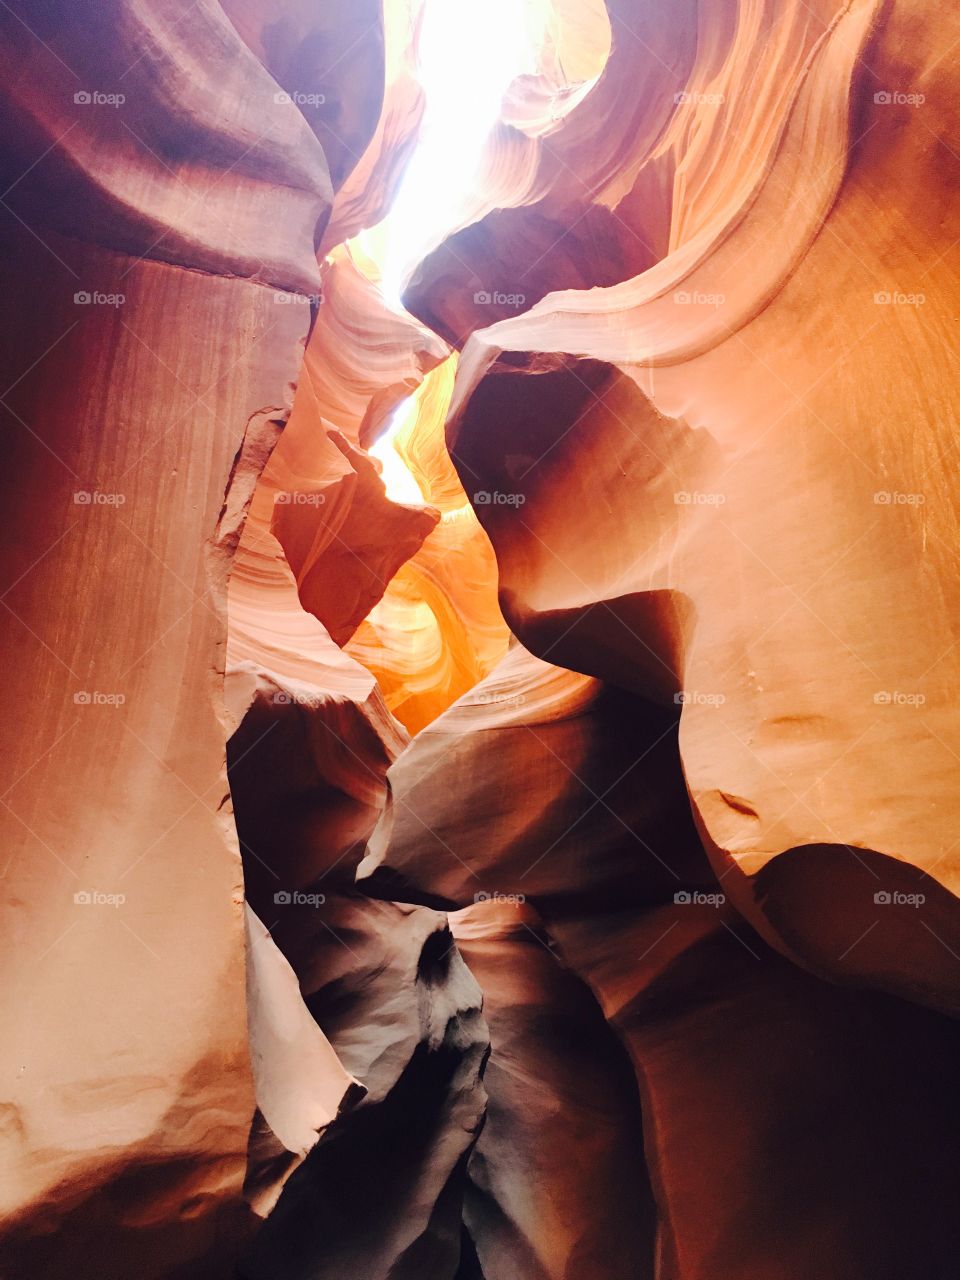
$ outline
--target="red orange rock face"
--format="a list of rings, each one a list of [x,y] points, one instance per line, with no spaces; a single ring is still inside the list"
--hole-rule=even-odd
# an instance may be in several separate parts
[[[295,1],[16,3],[0,9],[8,127],[0,150],[6,547],[2,560],[6,843],[0,867],[7,981],[0,1021],[0,1275],[67,1280],[402,1280],[952,1280],[956,1270],[959,1005],[956,420],[960,19],[924,0],[682,0],[542,0],[463,11],[448,70],[432,61],[443,0],[316,5]],[[480,121],[485,76],[506,91]]]

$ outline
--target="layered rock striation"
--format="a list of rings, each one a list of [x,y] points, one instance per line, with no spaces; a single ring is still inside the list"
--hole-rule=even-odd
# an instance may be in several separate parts
[[[956,892],[957,654],[954,323],[958,265],[955,16],[921,0],[682,0],[530,0],[521,13],[528,37],[465,188],[421,193],[422,226],[409,223],[416,160],[434,147],[452,78],[430,78],[436,1],[313,5],[300,1],[16,3],[0,8],[8,128],[1,152],[7,541],[0,600],[11,669],[3,690],[9,860],[0,875],[10,982],[3,1008],[0,1271],[9,1276],[363,1280],[808,1280],[948,1280],[955,1270],[960,913]],[[475,48],[461,47],[464,87],[476,88]],[[465,139],[483,131],[459,102]]]

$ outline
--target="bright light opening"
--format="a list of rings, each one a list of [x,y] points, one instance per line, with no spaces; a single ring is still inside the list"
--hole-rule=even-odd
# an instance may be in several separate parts
[[[397,303],[406,276],[427,251],[457,225],[461,209],[478,176],[479,166],[487,138],[499,119],[504,92],[518,75],[537,72],[539,52],[545,35],[547,6],[540,0],[486,0],[476,5],[460,0],[425,0],[419,49],[418,75],[427,100],[419,141],[385,223],[386,247],[383,265],[383,292],[390,305]]]
[[[419,402],[415,395],[403,400],[393,412],[389,425],[383,434],[369,449],[370,455],[378,459],[382,466],[381,477],[385,486],[387,496],[393,501],[402,504],[422,506],[427,499],[421,491],[416,479],[394,447],[393,441],[397,435],[419,411]]]
[[[480,165],[489,136],[500,119],[504,94],[517,76],[537,73],[551,5],[541,0],[486,0],[481,4],[469,4],[462,0],[424,0],[417,75],[425,93],[425,109],[417,145],[392,205],[381,227],[381,289],[388,306],[399,308],[404,282],[419,261],[459,224],[480,175]],[[393,439],[418,407],[414,397],[399,404],[386,431],[369,450],[379,460],[388,496],[396,502],[421,504],[424,500],[416,481],[394,450]]]

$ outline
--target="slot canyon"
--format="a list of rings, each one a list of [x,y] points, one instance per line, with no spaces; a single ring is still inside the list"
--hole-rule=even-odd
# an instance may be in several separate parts
[[[923,0],[0,0],[4,117],[0,158],[3,467],[0,910],[5,977],[0,1015],[0,1280],[960,1280],[960,8]]]

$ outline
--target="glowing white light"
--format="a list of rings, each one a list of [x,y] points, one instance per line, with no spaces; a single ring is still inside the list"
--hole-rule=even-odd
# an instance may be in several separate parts
[[[500,117],[503,95],[516,76],[535,72],[545,31],[547,7],[542,0],[483,0],[482,4],[463,0],[424,0],[417,75],[426,96],[425,110],[417,145],[384,224],[386,236],[381,288],[388,305],[398,307],[406,275],[431,248],[459,225],[462,211],[476,182],[485,145]],[[420,504],[425,500],[416,481],[393,447],[393,439],[417,406],[410,397],[395,410],[390,425],[369,451],[382,463],[382,475],[388,496],[396,502]]]
[[[483,0],[482,4],[465,0],[425,0],[420,39],[418,77],[426,95],[426,106],[418,143],[387,219],[387,249],[383,272],[383,294],[392,303],[397,302],[406,274],[433,244],[455,227],[465,200],[476,180],[484,144],[499,118],[504,92],[518,75],[535,72],[546,20],[546,7],[536,0]]]
[[[390,423],[383,435],[370,447],[369,453],[381,462],[381,475],[388,497],[394,502],[419,506],[424,505],[425,499],[415,477],[394,447],[393,441],[397,434],[417,411],[417,401],[411,396],[402,401],[392,415]]]

